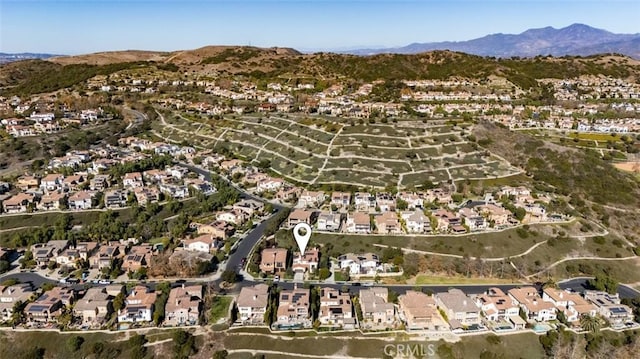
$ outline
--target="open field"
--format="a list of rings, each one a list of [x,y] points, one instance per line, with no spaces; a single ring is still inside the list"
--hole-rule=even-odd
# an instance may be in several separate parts
[[[615,167],[620,170],[630,172],[635,172],[633,173],[640,171],[640,162],[636,161],[628,161],[630,162],[625,162],[615,163],[614,166]]]
[[[578,223],[557,225],[542,224],[509,229],[497,232],[477,233],[460,236],[447,235],[439,236],[421,236],[361,235],[313,233],[309,245],[319,245],[327,248],[328,254],[333,257],[346,253],[363,253],[370,252],[382,255],[384,250],[389,247],[403,248],[407,252],[414,252],[421,256],[436,257],[446,260],[475,260],[480,258],[489,263],[512,263],[523,276],[529,276],[542,271],[560,261],[575,258],[601,258],[617,268],[620,259],[634,256],[633,252],[622,240],[609,235],[602,237],[587,233],[582,234],[577,231]],[[459,284],[472,280],[476,282],[478,278],[439,278],[439,273],[435,273],[435,277],[419,276],[416,280],[426,283]],[[276,235],[278,246],[296,248],[290,231],[281,230]],[[616,274],[617,280],[626,281],[626,277],[621,266]],[[563,271],[551,270],[551,274],[558,273],[557,278],[568,278]],[[495,279],[487,279],[488,282],[495,282]]]
[[[510,279],[489,278],[477,278],[455,277],[436,276],[424,275],[418,275],[412,283],[418,285],[432,284],[436,285],[445,284],[453,284],[451,285],[460,284],[507,284],[518,283]]]
[[[305,355],[328,356],[351,356],[361,358],[376,358],[385,357],[385,346],[399,344],[421,346],[426,358],[431,350],[433,357],[448,358],[479,358],[482,353],[486,351],[494,355],[488,357],[511,357],[514,348],[527,348],[527,350],[519,352],[520,358],[540,358],[544,356],[536,334],[528,333],[515,335],[501,336],[496,344],[489,345],[488,335],[482,335],[466,337],[455,343],[447,343],[443,341],[425,341],[424,338],[401,335],[394,339],[386,338],[377,339],[360,336],[350,338],[316,337],[288,337],[284,336],[275,338],[257,334],[250,335],[229,333],[225,341],[225,347],[232,352],[238,349],[253,349],[259,353],[261,349],[267,351]],[[273,353],[264,355],[267,358],[283,358],[287,356]],[[234,353],[231,358],[245,358],[242,353]]]
[[[520,172],[501,158],[479,152],[476,144],[465,139],[470,129],[470,123],[452,121],[447,124],[441,123],[436,125],[406,120],[393,125],[379,124],[356,124],[337,118],[296,114],[270,114],[231,115],[219,120],[178,113],[165,113],[160,122],[153,123],[154,132],[162,138],[175,142],[186,142],[198,148],[226,149],[249,161],[269,161],[274,172],[295,182],[311,185],[334,184],[349,184],[354,186],[383,188],[392,185],[402,188],[420,187],[427,181],[438,182],[471,178],[486,179],[516,174]]]

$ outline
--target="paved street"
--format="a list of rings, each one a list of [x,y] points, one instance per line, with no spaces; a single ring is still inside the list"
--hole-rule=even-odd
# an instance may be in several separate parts
[[[242,239],[238,243],[224,264],[225,268],[238,272],[243,257],[248,258],[251,251],[262,237],[270,219],[282,210],[284,206],[272,203],[275,212],[259,224]],[[418,287],[435,293],[444,292],[453,287],[462,289],[468,294],[479,294],[491,287],[497,287],[505,291],[525,284],[473,285],[396,285],[374,284],[376,286],[385,286],[400,294]],[[18,272],[0,276],[0,280],[15,278],[22,282],[31,282],[35,286],[39,286],[46,282],[57,283],[56,281],[31,272]],[[588,277],[581,277],[563,281],[558,284],[563,289],[570,289],[577,292],[585,291]],[[174,286],[183,282],[190,284],[198,283],[218,286],[221,281],[219,273],[208,277],[182,280],[174,280]],[[353,294],[358,293],[361,289],[370,287],[369,283],[329,283],[321,285],[338,289],[347,286]],[[619,285],[618,292],[622,298],[634,298],[640,295],[639,291],[624,285]],[[206,180],[211,180],[210,172],[197,167],[181,163],[180,165],[204,176]],[[236,283],[232,291],[237,292],[244,286],[252,285],[261,281],[248,278]],[[237,188],[242,194],[242,198],[248,198],[264,202],[261,198]],[[76,284],[73,288],[81,289],[90,286],[100,285],[89,282],[82,284]],[[277,284],[282,288],[291,289],[295,284],[291,282],[281,282]],[[147,284],[152,287],[160,280],[150,280]]]

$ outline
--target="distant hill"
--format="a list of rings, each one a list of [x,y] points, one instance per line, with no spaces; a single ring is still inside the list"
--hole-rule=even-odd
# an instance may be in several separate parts
[[[23,60],[34,59],[46,59],[60,55],[51,54],[37,53],[0,53],[0,64]]]
[[[359,55],[369,55],[385,53],[412,54],[436,50],[447,50],[463,52],[482,56],[505,57],[532,57],[540,55],[562,56],[567,55],[579,55],[583,56],[607,53],[617,53],[640,59],[640,33],[634,34],[615,34],[605,30],[595,28],[582,24],[574,24],[564,28],[558,29],[551,27],[527,30],[519,34],[493,34],[472,40],[457,42],[414,43],[404,47],[381,49],[363,49],[344,52]]]
[[[152,72],[156,71],[189,73],[207,77],[232,78],[239,76],[262,82],[290,80],[311,81],[322,87],[338,81],[369,82],[379,80],[386,81],[390,91],[397,88],[400,80],[464,78],[485,79],[492,77],[504,78],[524,90],[539,87],[537,80],[544,78],[572,78],[584,75],[601,75],[634,80],[640,78],[640,62],[624,56],[612,55],[522,58],[494,58],[449,51],[435,51],[409,55],[401,54],[384,54],[369,56],[329,53],[302,54],[293,49],[221,46],[209,46],[198,49],[170,52],[122,51],[53,58],[45,60],[29,60],[13,62],[0,67],[0,95],[44,93],[66,88],[85,81],[97,75],[106,75],[122,71],[135,71],[144,68]]]

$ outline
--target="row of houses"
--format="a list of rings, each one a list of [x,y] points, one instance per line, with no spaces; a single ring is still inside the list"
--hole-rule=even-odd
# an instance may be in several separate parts
[[[583,295],[553,288],[545,288],[541,294],[533,287],[514,288],[505,293],[498,288],[492,288],[479,295],[468,295],[459,289],[450,289],[446,292],[429,295],[412,289],[397,297],[397,303],[391,303],[387,287],[375,287],[359,290],[358,302],[362,316],[359,321],[354,315],[353,301],[349,294],[332,288],[320,287],[318,319],[322,325],[345,328],[358,328],[378,330],[400,327],[402,323],[406,330],[449,331],[458,332],[472,330],[522,330],[529,324],[556,320],[558,313],[562,312],[570,326],[579,327],[579,319],[583,315],[604,317],[614,326],[633,320],[633,312],[628,306],[621,304],[618,296],[596,291],[586,291]],[[311,326],[309,289],[294,288],[293,290],[281,290],[278,294],[277,319],[271,324],[274,329],[307,328]],[[265,325],[265,313],[269,305],[270,289],[265,283],[250,287],[243,287],[237,299],[238,323],[244,325]]]
[[[108,175],[95,175],[89,180],[82,174],[67,176],[60,174],[50,174],[40,179],[33,176],[23,176],[18,179],[16,185],[21,191],[16,194],[2,199],[3,213],[24,213],[30,211],[60,210],[66,208],[73,210],[85,210],[99,207],[101,203],[96,202],[100,192],[103,196],[102,205],[107,208],[118,208],[127,206],[130,194],[134,196],[138,204],[143,205],[154,202],[158,202],[163,197],[182,199],[190,196],[190,189],[201,192],[208,195],[215,192],[216,188],[210,183],[201,178],[189,178],[185,177],[188,170],[179,167],[181,176],[165,175],[165,171],[154,170],[141,173],[137,172],[125,174],[122,179],[122,187],[109,189],[113,183]],[[148,178],[147,182],[142,180]],[[166,171],[173,170],[169,168]]]
[[[42,325],[48,323],[57,323],[61,315],[70,312],[73,316],[73,325],[77,327],[90,328],[101,328],[113,317],[117,323],[134,323],[143,324],[152,322],[158,293],[142,285],[135,286],[128,291],[120,284],[92,287],[86,290],[76,290],[72,288],[58,286],[44,292],[35,289],[28,283],[21,283],[8,286],[0,286],[0,322],[7,322],[13,319],[17,302],[27,303],[24,309],[24,316],[27,325]],[[198,324],[202,309],[203,289],[201,285],[183,286],[171,288],[165,307],[163,326],[171,326],[194,325]],[[114,301],[115,297],[124,297],[122,308],[114,308]]]

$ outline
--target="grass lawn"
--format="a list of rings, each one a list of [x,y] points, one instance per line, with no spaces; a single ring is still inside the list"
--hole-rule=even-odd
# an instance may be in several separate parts
[[[490,187],[513,186],[521,185],[526,184],[532,182],[532,178],[529,177],[524,174],[518,174],[512,176],[497,178],[477,180],[470,180],[471,186]]]
[[[491,278],[476,278],[456,277],[438,276],[422,275],[418,275],[415,280],[415,285],[436,284],[509,284],[516,283],[515,281],[507,279]]]
[[[516,229],[510,229],[500,232],[476,234],[464,236],[394,236],[378,235],[372,236],[314,233],[311,239],[312,243],[317,243],[321,244],[332,243],[336,249],[345,252],[377,252],[373,244],[380,244],[394,247],[409,248],[424,251],[449,254],[476,256],[489,258],[513,256],[522,253],[535,244],[550,238],[538,231],[534,234],[529,231],[528,238],[521,238]],[[532,231],[538,226],[531,226]],[[290,233],[287,239],[292,240]]]
[[[518,350],[518,357],[527,359],[542,358],[544,354],[536,334],[527,333],[499,337],[499,342],[494,344],[488,340],[486,335],[482,335],[465,337],[457,343],[445,343],[444,341],[430,342],[420,338],[403,335],[391,340],[388,335],[379,339],[359,336],[350,339],[325,337],[295,337],[287,340],[277,339],[261,335],[229,335],[225,340],[224,344],[226,349],[246,349],[279,351],[289,353],[323,356],[329,356],[336,355],[373,358],[385,357],[385,346],[397,344],[421,346],[424,354],[428,356],[433,351],[434,357],[447,358],[480,358],[483,352],[490,352],[488,357],[500,357],[509,358],[513,357],[514,350]],[[284,356],[269,354],[266,358],[279,358]],[[231,357],[242,359],[242,355],[235,355]],[[519,350],[514,348],[526,348],[526,350]]]
[[[221,319],[227,317],[232,300],[232,297],[226,296],[217,296],[213,298],[209,318],[209,323],[215,324]]]
[[[634,259],[615,261],[583,260],[573,260],[564,262],[551,269],[549,272],[552,276],[558,279],[566,278],[584,275],[589,276],[593,276],[599,273],[605,273],[621,283],[636,283],[640,282],[640,258],[634,258]]]
[[[2,332],[0,335],[0,358],[30,358],[31,351],[37,347],[44,349],[44,357],[49,358],[80,358],[95,357],[93,353],[97,352],[97,348],[101,346],[101,357],[107,358],[124,357],[128,357],[128,345],[127,341],[121,341],[123,337],[122,333],[107,334],[101,333],[81,334],[84,341],[79,350],[74,352],[67,344],[68,339],[78,334],[60,334],[53,332]]]

